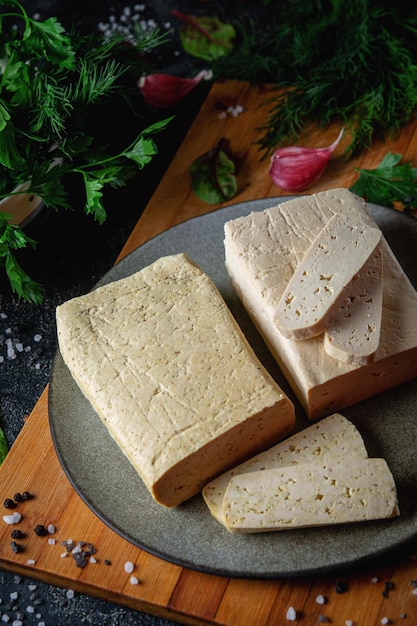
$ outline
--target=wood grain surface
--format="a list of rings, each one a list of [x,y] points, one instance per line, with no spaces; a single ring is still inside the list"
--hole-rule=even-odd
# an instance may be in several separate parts
[[[0,469],[0,501],[26,490],[34,494],[34,498],[20,504],[18,510],[23,516],[19,526],[26,534],[23,552],[15,554],[10,547],[12,527],[2,522],[0,528],[0,568],[98,597],[186,624],[205,624],[239,626],[278,626],[287,624],[287,609],[292,606],[298,615],[295,623],[311,625],[323,622],[325,616],[330,623],[345,626],[351,620],[354,626],[375,626],[383,623],[417,625],[417,596],[412,593],[417,575],[417,562],[413,556],[417,541],[383,561],[357,565],[353,571],[315,577],[262,581],[224,578],[186,569],[159,559],[135,547],[119,536],[95,516],[72,488],[55,453],[48,422],[48,391],[46,388]],[[268,175],[269,159],[262,160],[256,142],[268,109],[269,88],[232,81],[214,84],[170,166],[120,254],[118,260],[150,238],[179,222],[218,208],[224,205],[209,205],[197,199],[191,191],[188,170],[194,159],[210,149],[221,139],[226,139],[230,151],[237,163],[238,193],[229,204],[264,197],[287,195],[272,184]],[[355,166],[374,168],[388,151],[404,154],[404,159],[417,163],[416,124],[410,123],[399,136],[379,145],[355,161],[346,162],[342,155],[345,142],[340,144],[324,174],[308,193],[336,187],[349,187],[357,177]],[[71,557],[63,558],[64,548],[62,542],[68,540],[90,542],[96,549],[96,563],[90,563],[79,569]],[[340,129],[336,126],[325,131],[311,128],[300,143],[316,147],[326,146],[334,140]],[[244,112],[237,116],[220,116],[220,105],[244,106]],[[39,524],[55,526],[57,532],[48,536],[37,536],[32,530]],[[138,583],[133,585],[123,565],[131,560]],[[339,593],[336,587],[341,580],[347,584],[346,593]],[[324,605],[316,601],[321,594],[327,600]],[[3,508],[3,516],[11,512]]]

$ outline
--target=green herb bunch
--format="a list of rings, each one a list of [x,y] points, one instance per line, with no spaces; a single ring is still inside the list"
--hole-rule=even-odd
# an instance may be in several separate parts
[[[297,140],[308,123],[315,122],[322,128],[335,121],[346,127],[346,134],[350,131],[351,141],[346,152],[347,156],[354,156],[370,147],[375,139],[397,132],[415,113],[417,106],[417,10],[400,0],[395,3],[385,0],[288,0],[281,9],[278,5],[271,9],[271,22],[265,33],[246,25],[238,25],[240,37],[232,54],[213,63],[214,75],[256,82],[263,81],[285,88],[272,99],[272,108],[264,124],[260,129],[259,149],[267,154],[279,146],[290,144]]]
[[[85,191],[85,212],[102,224],[107,214],[103,204],[103,187],[121,187],[140,168],[148,164],[158,151],[152,136],[166,125],[169,119],[145,126],[127,147],[114,154],[91,134],[90,124],[97,108],[119,100],[133,108],[133,93],[137,94],[136,80],[145,70],[145,55],[165,40],[157,31],[146,35],[137,27],[134,40],[128,43],[119,36],[82,35],[73,30],[68,33],[54,17],[41,22],[30,18],[18,0],[7,0],[2,4],[11,9],[0,16],[0,200],[14,194],[24,193],[40,197],[46,205],[57,211],[69,207],[69,198],[65,183],[69,176],[78,176]],[[18,262],[15,252],[20,248],[36,244],[19,226],[11,224],[10,217],[0,209],[0,264],[6,271],[11,287],[18,296],[38,304],[43,299],[43,286],[31,279]],[[17,185],[27,183],[26,190],[16,190]]]

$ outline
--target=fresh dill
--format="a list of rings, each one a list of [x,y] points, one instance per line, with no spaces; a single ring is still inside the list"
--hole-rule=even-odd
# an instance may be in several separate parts
[[[384,0],[290,0],[281,7],[280,2],[271,8],[271,21],[264,33],[242,24],[238,28],[240,36],[233,53],[213,64],[214,77],[235,78],[252,82],[266,82],[277,86],[277,93],[270,98],[271,109],[259,131],[261,136],[258,143],[260,150],[267,154],[280,146],[290,144],[298,139],[307,125],[312,122],[323,128],[335,120],[345,127],[351,138],[345,154],[350,158],[368,149],[376,138],[382,139],[398,132],[417,109],[417,10],[400,0],[395,3]]]

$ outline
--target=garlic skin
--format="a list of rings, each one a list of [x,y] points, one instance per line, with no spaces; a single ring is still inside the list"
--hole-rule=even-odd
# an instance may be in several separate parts
[[[283,190],[291,192],[298,192],[304,190],[318,180],[322,174],[332,154],[342,138],[344,131],[343,127],[337,138],[331,145],[324,148],[313,148],[298,146],[292,146],[284,147],[275,151],[271,159],[271,165],[269,171],[272,181]]]
[[[141,77],[137,83],[143,97],[147,104],[156,108],[166,108],[176,103],[186,96],[201,80],[211,80],[213,76],[212,70],[202,70],[193,78],[184,78],[166,74],[151,74]]]

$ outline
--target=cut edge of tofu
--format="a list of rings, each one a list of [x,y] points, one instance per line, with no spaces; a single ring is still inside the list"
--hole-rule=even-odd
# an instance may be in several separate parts
[[[223,504],[223,498],[230,479],[234,476],[254,471],[300,464],[307,462],[322,462],[326,459],[335,457],[339,459],[354,456],[361,458],[368,458],[368,453],[362,435],[352,422],[338,412],[290,436],[277,444],[227,471],[205,485],[202,491],[203,498],[212,516],[224,525]]]
[[[234,476],[229,482],[223,501],[225,528],[232,533],[255,533],[370,521],[393,518],[400,515],[395,481],[386,461],[381,458],[356,458],[323,464],[317,463],[310,463],[293,467],[277,468]]]

